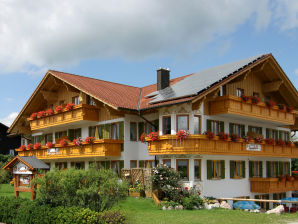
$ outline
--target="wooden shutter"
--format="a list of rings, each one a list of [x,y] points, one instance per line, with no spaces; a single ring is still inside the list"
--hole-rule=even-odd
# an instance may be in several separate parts
[[[253,173],[254,170],[253,163],[254,165],[253,161],[249,161],[249,176],[250,178],[254,176],[254,171]]]
[[[207,130],[210,131],[211,131],[211,123],[212,121],[208,119],[207,120]]]
[[[245,163],[245,161],[243,161],[241,162],[242,166],[242,178],[245,178],[246,176]]]
[[[124,140],[124,122],[122,121],[123,122],[119,122],[119,138],[122,140]]]
[[[224,122],[222,121],[219,122],[220,126],[220,132],[224,132],[223,133],[225,132],[224,127]]]
[[[144,127],[144,122],[138,122],[138,140],[139,140],[141,135],[145,132]]]
[[[156,119],[155,121],[154,119],[155,131],[159,131],[159,119]]]
[[[267,178],[271,177],[271,165],[270,161],[266,161],[266,176]]]
[[[240,127],[241,131],[241,137],[244,137],[245,135],[245,125],[241,125]]]
[[[234,178],[235,170],[235,161],[231,160],[230,161],[230,177],[231,179]]]
[[[70,141],[72,141],[74,138],[74,129],[68,129],[68,136]]]
[[[262,161],[258,162],[260,163],[259,166],[260,171],[259,169],[260,177],[263,177],[263,162]]]
[[[144,168],[145,162],[144,160],[139,160],[139,168]]]
[[[221,179],[225,179],[225,161],[223,160],[220,161],[221,169]]]
[[[229,134],[232,135],[233,133],[233,128],[234,124],[230,123],[229,124]]]
[[[211,160],[207,160],[207,179],[212,179],[212,161]]]

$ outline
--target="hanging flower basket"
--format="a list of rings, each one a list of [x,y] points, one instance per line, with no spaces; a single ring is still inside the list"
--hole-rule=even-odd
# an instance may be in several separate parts
[[[184,130],[179,130],[176,134],[178,140],[181,140],[179,141],[187,139],[189,135],[189,132]]]
[[[33,148],[33,143],[32,145],[31,143],[27,145],[26,148],[28,150],[32,150]]]
[[[54,144],[51,142],[47,142],[46,145],[47,148],[53,148]]]
[[[41,143],[35,143],[33,147],[35,150],[41,149]]]
[[[260,102],[260,98],[256,96],[252,96],[250,97],[252,104],[258,104]]]
[[[73,103],[68,103],[65,107],[65,109],[69,111],[73,109],[74,105]]]
[[[94,137],[87,137],[85,140],[85,142],[89,144],[93,144],[95,139]]]
[[[157,141],[159,138],[159,133],[157,132],[153,132],[149,133],[148,137],[150,141]]]

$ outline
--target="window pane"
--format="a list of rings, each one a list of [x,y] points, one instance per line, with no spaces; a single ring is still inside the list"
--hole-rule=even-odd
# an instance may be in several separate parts
[[[188,161],[186,160],[177,160],[177,171],[180,172],[181,178],[184,179],[188,179]]]
[[[201,179],[201,161],[199,160],[195,160],[194,163],[194,168],[195,178],[197,179]]]
[[[137,139],[137,132],[136,123],[132,122],[130,124],[130,140],[132,141],[136,141]]]
[[[130,163],[130,168],[136,168],[137,166],[137,162],[135,160],[131,160]]]
[[[169,159],[165,159],[164,161],[163,159],[163,165],[164,163],[167,167],[171,168],[171,160]]]
[[[182,130],[186,130],[187,132],[188,128],[188,116],[178,116],[177,119],[177,131]]]
[[[200,134],[200,121],[201,121],[199,116],[195,116],[194,119],[194,134]]]
[[[171,134],[171,117],[163,117],[163,134]]]

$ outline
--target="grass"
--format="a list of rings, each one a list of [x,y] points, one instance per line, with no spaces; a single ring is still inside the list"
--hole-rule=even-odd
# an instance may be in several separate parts
[[[13,186],[12,186],[9,184],[0,184],[0,196],[14,196],[14,190]],[[20,192],[19,196],[22,198],[26,198],[31,199],[31,193],[29,192]]]
[[[202,223],[207,224],[219,223],[230,224],[253,224],[260,223],[264,224],[269,223],[288,223],[298,221],[298,213],[294,214],[271,215],[263,214],[258,214],[235,210],[214,209],[212,210],[180,210],[164,211],[155,205],[152,199],[127,197],[128,198],[118,203],[113,209],[120,209],[126,216],[128,220],[128,223],[135,224],[165,224],[169,223],[182,224],[198,224]],[[8,184],[0,184],[0,196],[14,196],[14,192],[13,187]],[[31,199],[31,194],[27,192],[20,192],[20,197]]]
[[[128,218],[128,223],[156,224],[160,224],[173,223],[177,224],[181,223],[186,224],[193,224],[206,223],[210,224],[221,223],[230,224],[249,223],[253,224],[260,223],[264,224],[267,223],[287,223],[295,221],[298,221],[298,213],[294,214],[271,215],[263,214],[259,214],[247,212],[236,210],[214,209],[210,210],[180,210],[164,211],[157,207],[151,199],[136,198],[128,197],[127,199],[119,203],[115,208],[119,209],[125,213]]]

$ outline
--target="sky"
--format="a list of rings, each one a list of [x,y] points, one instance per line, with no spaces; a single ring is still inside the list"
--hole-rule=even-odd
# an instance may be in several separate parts
[[[117,0],[104,1],[100,0],[38,0],[0,0],[0,99],[2,103],[0,107],[0,122],[9,126],[25,104],[47,71],[52,69],[140,87],[151,84],[156,82],[156,70],[161,67],[170,68],[172,78],[192,73],[207,68],[253,56],[271,52],[297,89],[298,83],[298,0],[211,0],[127,0],[123,1]]]

